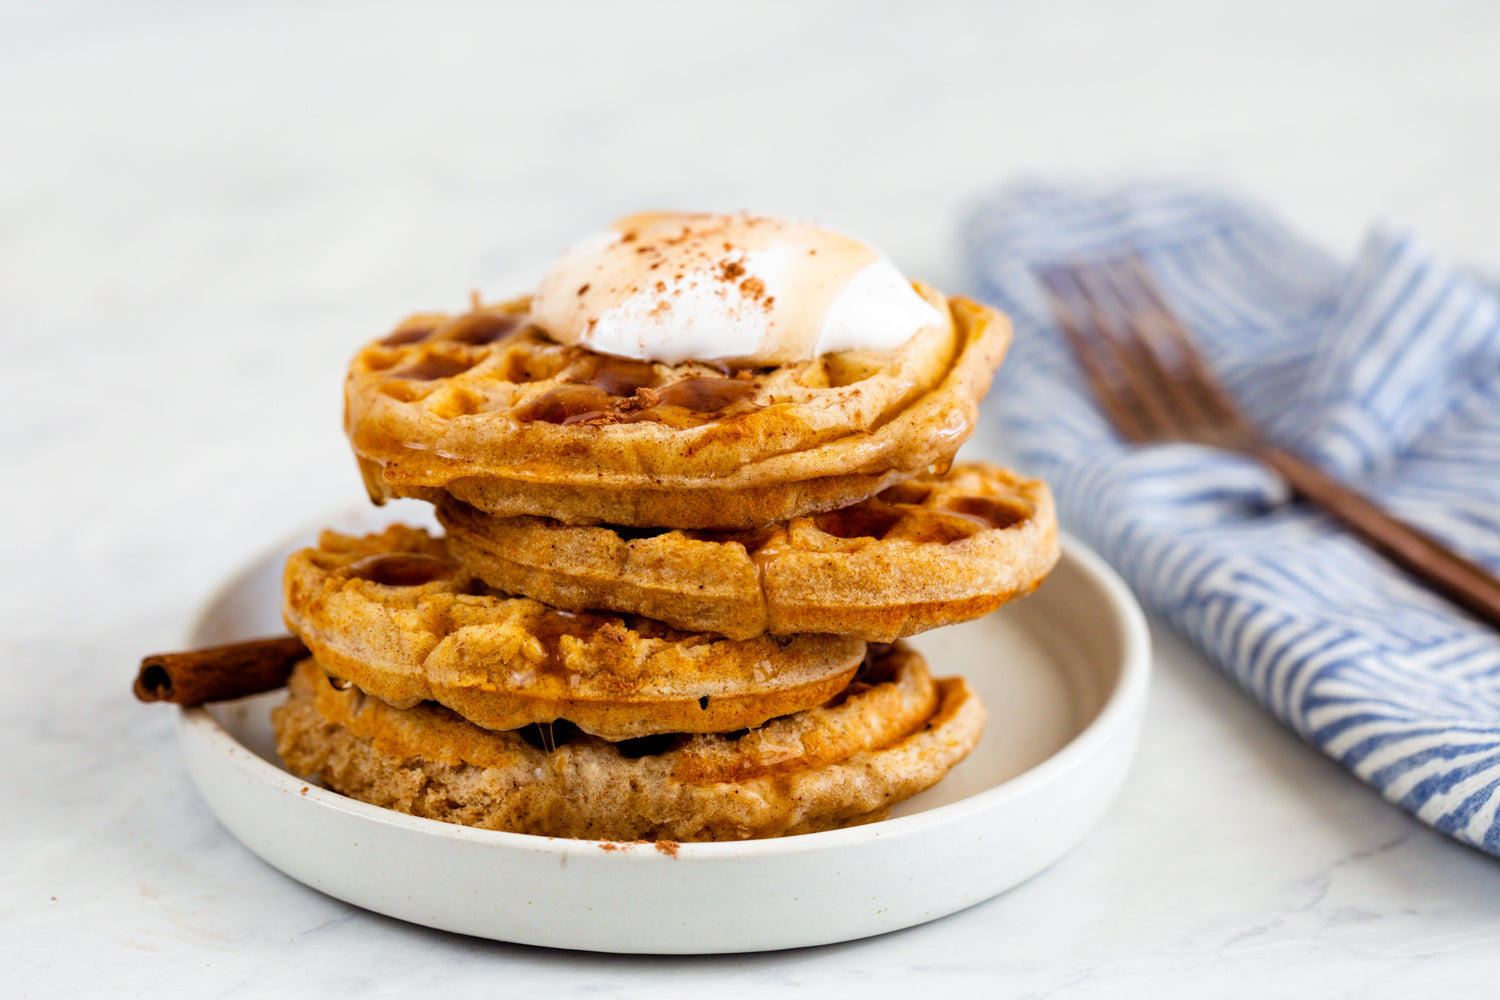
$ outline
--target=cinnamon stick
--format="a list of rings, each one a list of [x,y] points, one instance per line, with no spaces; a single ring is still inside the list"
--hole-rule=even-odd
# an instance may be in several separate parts
[[[161,701],[188,706],[214,701],[228,700],[275,689],[285,683],[294,665],[309,654],[305,645],[295,635],[277,638],[255,640],[190,651],[155,654],[144,658],[133,686],[136,697],[143,702]]]

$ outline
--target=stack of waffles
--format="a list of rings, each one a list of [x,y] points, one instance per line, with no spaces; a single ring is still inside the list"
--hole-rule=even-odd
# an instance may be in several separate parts
[[[325,532],[317,546],[293,554],[285,569],[285,619],[313,654],[293,672],[289,699],[273,715],[286,765],[346,795],[417,816],[518,833],[610,840],[703,841],[771,837],[868,823],[942,778],[980,739],[985,711],[963,678],[936,679],[903,637],[983,615],[1038,586],[1057,558],[1055,513],[1046,486],[989,464],[953,464],[1011,336],[1005,318],[982,306],[917,287],[942,318],[895,349],[837,351],[801,361],[755,366],[631,360],[556,340],[538,323],[529,300],[412,317],[356,354],[346,381],[346,428],[372,498],[414,497],[433,502],[443,535],[401,525],[363,538]]]

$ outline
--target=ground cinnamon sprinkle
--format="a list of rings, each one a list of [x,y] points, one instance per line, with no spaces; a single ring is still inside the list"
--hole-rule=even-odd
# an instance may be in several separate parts
[[[644,846],[648,844],[653,844],[657,850],[675,857],[680,844],[672,841],[662,841],[654,842],[643,840],[625,842],[617,841],[603,841],[599,843],[600,850],[611,852],[630,849],[639,846]]]
[[[597,637],[603,640],[616,643],[623,643],[627,641],[629,636],[625,629],[616,623],[610,622],[600,627],[596,633]]]

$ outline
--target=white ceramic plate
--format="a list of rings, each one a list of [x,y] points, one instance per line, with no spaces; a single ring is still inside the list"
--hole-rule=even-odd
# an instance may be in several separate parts
[[[674,850],[491,832],[414,818],[346,798],[286,773],[276,757],[268,713],[277,693],[180,713],[180,737],[190,772],[209,806],[231,833],[270,864],[315,889],[371,910],[420,924],[487,938],[564,948],[637,953],[717,953],[790,948],[854,939],[929,921],[986,900],[1041,871],[1077,843],[1102,815],[1123,781],[1143,720],[1149,664],[1148,631],[1134,598],[1102,561],[1074,540],[1065,539],[1063,561],[1036,594],[977,621],[915,638],[937,675],[962,674],[978,689],[990,713],[986,733],[975,751],[938,786],[902,804],[885,822],[776,840],[682,845]],[[209,605],[190,639],[198,646],[279,632],[279,576],[288,545],[268,553],[231,581]],[[340,518],[344,528],[374,528],[388,514]],[[426,518],[403,506],[407,521]]]

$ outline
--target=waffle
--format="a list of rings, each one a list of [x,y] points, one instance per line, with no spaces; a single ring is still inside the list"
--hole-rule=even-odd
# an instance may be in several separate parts
[[[575,526],[540,517],[495,518],[446,496],[436,508],[453,556],[490,585],[565,609],[607,609],[655,618],[675,627],[744,639],[763,634],[831,633],[884,642],[977,617],[1035,588],[1058,559],[1055,507],[1046,485],[989,464],[965,464],[942,475],[926,472],[849,508],[797,518],[771,528],[736,532],[666,531],[648,534],[605,526]]]
[[[935,783],[974,746],[983,727],[983,710],[962,680],[932,681],[920,656],[900,645],[877,651],[865,677],[833,702],[740,734],[659,736],[623,744],[551,731],[496,732],[474,726],[446,709],[428,703],[401,710],[335,681],[310,659],[299,665],[290,682],[290,699],[273,713],[280,753],[290,768],[354,798],[418,816],[478,827],[539,835],[614,840],[704,841],[772,837],[848,826],[883,819],[892,805]]]
[[[372,500],[409,496],[435,500],[445,492],[491,514],[548,516],[570,523],[689,528],[742,529],[853,504],[936,463],[946,463],[973,431],[977,406],[1010,342],[1009,322],[983,305],[918,288],[950,321],[927,328],[894,352],[845,351],[805,362],[730,372],[699,362],[665,365],[625,360],[554,342],[526,319],[527,299],[455,316],[417,315],[357,353],[346,379],[346,427]]]
[[[378,535],[356,538],[325,531],[318,546],[291,555],[284,573],[284,614],[288,625],[331,673],[392,705],[403,708],[434,700],[481,727],[506,730],[564,718],[589,734],[616,740],[664,732],[720,732],[755,726],[771,718],[819,705],[845,687],[861,662],[865,646],[858,638],[812,635],[731,640],[677,630],[640,617],[558,611],[534,600],[498,595],[449,557],[443,542],[418,529],[397,525]]]

